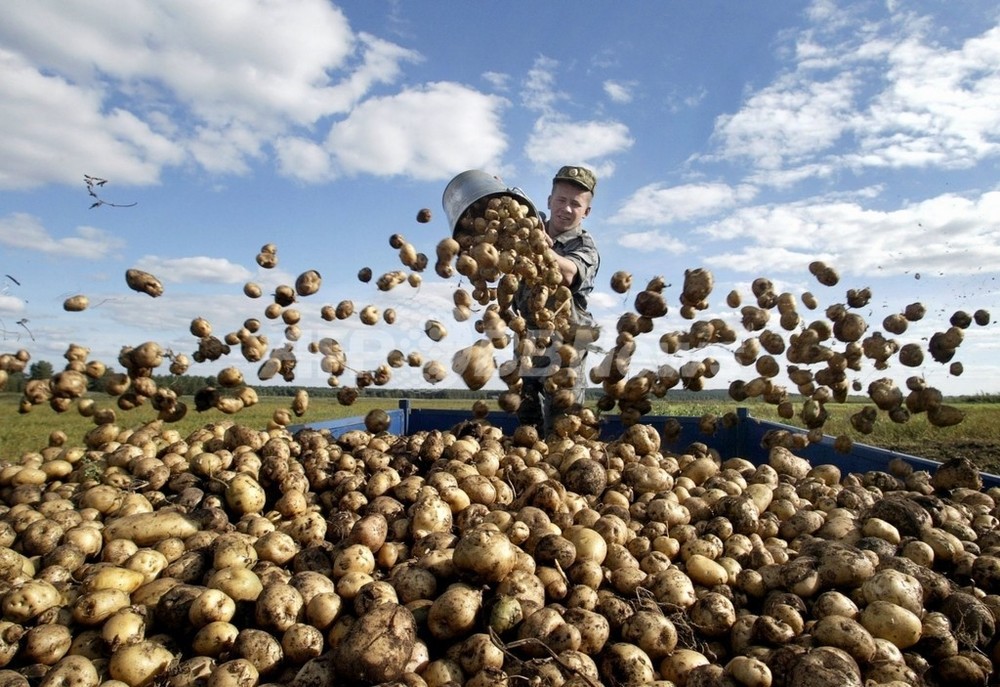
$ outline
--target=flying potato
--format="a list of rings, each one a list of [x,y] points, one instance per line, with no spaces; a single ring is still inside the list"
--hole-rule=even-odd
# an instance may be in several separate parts
[[[126,270],[126,280],[127,284],[132,290],[143,293],[155,298],[161,296],[163,292],[163,286],[159,279],[147,272],[133,268]]]
[[[71,296],[64,301],[63,308],[69,312],[79,312],[85,310],[89,305],[89,298],[85,295],[80,294],[80,295]]]

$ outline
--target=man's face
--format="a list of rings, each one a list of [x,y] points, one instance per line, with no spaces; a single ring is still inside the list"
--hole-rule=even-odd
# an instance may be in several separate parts
[[[556,182],[548,199],[547,206],[550,213],[550,231],[551,235],[557,235],[577,228],[590,213],[592,197],[592,193],[574,184],[566,182]]]

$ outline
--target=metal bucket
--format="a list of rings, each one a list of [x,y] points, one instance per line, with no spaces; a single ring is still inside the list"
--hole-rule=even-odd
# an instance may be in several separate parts
[[[480,170],[468,170],[458,175],[451,180],[443,192],[442,204],[454,236],[459,233],[459,219],[476,203],[497,196],[511,196],[529,207],[529,216],[537,216],[537,212],[533,203],[520,189],[507,186],[499,177]]]

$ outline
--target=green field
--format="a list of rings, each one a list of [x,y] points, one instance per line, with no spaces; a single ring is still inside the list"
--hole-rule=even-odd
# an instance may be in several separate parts
[[[845,433],[855,441],[937,460],[958,456],[970,457],[983,469],[992,472],[1000,472],[1000,403],[969,403],[957,404],[966,414],[965,420],[956,426],[945,428],[932,427],[923,415],[914,416],[908,423],[896,424],[881,414],[872,434],[862,435],[850,428],[849,416],[860,408],[859,404],[828,404],[831,417],[824,429],[825,433],[835,436]],[[95,425],[72,410],[59,415],[47,407],[38,407],[25,414],[18,413],[19,394],[3,393],[0,397],[0,460],[16,462],[24,453],[38,451],[48,445],[50,434],[59,431],[65,433],[69,445],[82,445],[85,433]],[[183,436],[208,424],[221,421],[235,421],[252,427],[265,427],[276,408],[288,408],[289,397],[262,397],[259,404],[231,417],[213,409],[202,413],[190,412],[185,419],[171,426]],[[333,398],[313,398],[307,413],[294,421],[301,423],[353,416],[363,416],[373,408],[397,408],[399,400],[361,397],[353,406],[342,406]],[[736,409],[737,403],[714,400],[671,402],[664,400],[654,404],[653,414],[675,416],[721,415]],[[118,425],[124,428],[136,428],[154,419],[155,413],[149,406],[118,414]],[[413,402],[414,407],[470,409],[472,401],[419,399]],[[762,403],[743,403],[755,418],[780,421],[773,406]]]

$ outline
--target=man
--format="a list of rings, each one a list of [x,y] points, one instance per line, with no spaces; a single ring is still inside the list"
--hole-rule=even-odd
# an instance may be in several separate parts
[[[570,317],[575,335],[572,342],[578,355],[571,365],[576,382],[568,389],[572,394],[573,404],[583,405],[587,383],[584,367],[588,345],[596,339],[596,329],[593,317],[588,309],[588,297],[593,289],[600,262],[600,257],[592,235],[583,228],[582,221],[589,216],[597,180],[591,169],[579,166],[563,166],[555,175],[547,204],[546,239],[552,251],[552,256],[562,276],[562,283],[572,293],[572,311]],[[561,358],[553,352],[560,342],[556,340],[544,356],[536,356],[535,365],[531,370],[522,370],[521,404],[518,413],[520,423],[533,425],[546,435],[551,431],[552,418],[568,408],[553,406],[553,389],[545,384],[548,374]],[[529,329],[536,329],[528,303],[529,293],[523,287],[515,296],[515,307],[527,322]]]

